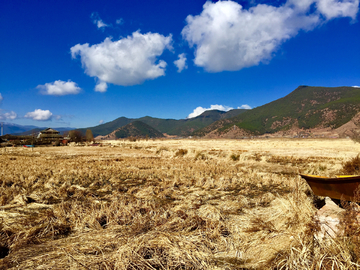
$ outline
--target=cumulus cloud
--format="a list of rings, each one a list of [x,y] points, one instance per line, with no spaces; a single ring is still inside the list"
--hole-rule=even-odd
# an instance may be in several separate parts
[[[28,112],[24,117],[26,118],[30,118],[34,120],[41,121],[45,121],[50,120],[53,114],[48,110],[36,109],[32,112]]]
[[[47,83],[44,85],[39,85],[38,84],[37,89],[39,89],[42,94],[47,95],[52,95],[59,96],[73,94],[78,94],[81,90],[80,86],[79,88],[76,83],[70,80],[66,82],[64,81],[58,80],[56,81],[51,83]]]
[[[111,83],[117,85],[127,86],[140,84],[149,79],[154,79],[165,75],[166,62],[162,60],[157,61],[157,57],[161,55],[165,49],[171,49],[172,35],[166,36],[156,33],[152,33],[142,34],[138,31],[129,36],[113,42],[110,38],[106,38],[102,43],[93,45],[85,44],[77,44],[71,48],[72,59],[79,55],[86,74],[92,77],[96,77],[99,81],[95,89],[97,91],[106,91],[105,83]]]
[[[13,120],[17,118],[17,114],[13,111],[10,111],[12,112],[6,113],[4,115],[6,119],[8,119]]]
[[[9,112],[1,114],[0,112],[0,120],[13,120],[17,118],[17,114],[13,111],[11,111]]]
[[[336,0],[317,0],[316,3],[318,11],[325,16],[327,20],[329,20],[338,17],[349,17],[353,19],[354,20],[356,19],[357,11],[358,13],[359,0],[338,1]]]
[[[186,62],[187,58],[185,57],[185,53],[183,53],[178,55],[179,59],[175,61],[174,62],[175,65],[178,69],[179,74],[183,69],[187,69],[187,65]]]
[[[360,88],[360,86],[351,86],[354,88]]]
[[[104,122],[104,120],[100,120],[99,123],[99,124],[103,124]]]
[[[331,0],[288,0],[284,5],[277,7],[264,4],[259,4],[246,10],[238,3],[231,1],[206,2],[200,15],[195,16],[189,15],[186,19],[187,24],[182,31],[182,35],[191,47],[195,47],[195,56],[194,63],[209,72],[232,71],[256,65],[260,63],[269,61],[280,45],[287,40],[297,35],[300,30],[308,31],[325,22],[336,17],[349,17],[354,20],[358,11],[359,0],[345,0],[341,1]]]
[[[239,105],[238,109],[252,109],[252,107],[246,104],[244,104],[240,106]]]
[[[105,92],[107,91],[107,87],[108,87],[106,82],[100,81],[99,81],[95,87],[95,91],[100,92]]]
[[[204,108],[200,106],[195,109],[193,109],[195,110],[186,117],[189,118],[187,119],[196,117],[200,115],[204,112],[206,111],[213,110],[228,111],[233,109],[232,107],[220,105],[211,105],[210,108]]]
[[[104,28],[109,26],[109,25],[103,22],[99,16],[97,12],[95,12],[91,14],[91,18],[93,19],[93,23],[97,26],[98,29],[104,29]]]
[[[5,113],[4,114],[2,109],[0,109],[0,120],[13,120],[17,118],[17,114],[13,111],[7,112]],[[4,98],[2,96],[0,92],[0,103],[2,102]]]

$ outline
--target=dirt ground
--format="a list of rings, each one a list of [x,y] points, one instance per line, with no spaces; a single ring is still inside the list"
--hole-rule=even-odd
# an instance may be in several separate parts
[[[79,146],[0,149],[0,269],[332,269],[357,269],[360,253],[357,247],[358,229],[342,229],[348,233],[338,237],[318,239],[316,235],[319,229],[314,216],[319,198],[313,195],[305,180],[300,178],[299,173],[329,175],[341,174],[344,162],[356,157],[360,151],[360,144],[348,139],[272,139],[247,140],[178,140],[102,141],[102,146]],[[352,223],[350,209],[341,224],[347,226]]]

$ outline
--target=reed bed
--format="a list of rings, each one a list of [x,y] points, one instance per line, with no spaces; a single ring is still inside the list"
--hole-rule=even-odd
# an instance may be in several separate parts
[[[357,156],[359,145],[349,140],[271,140],[221,140],[217,141],[195,140],[179,140],[115,141],[99,147],[56,147],[28,149],[14,148],[3,150],[0,156],[0,269],[202,269],[358,269],[360,254],[358,246],[360,236],[353,206],[345,205],[347,210],[341,223],[344,233],[335,238],[317,239],[316,234],[319,230],[318,222],[314,217],[317,200],[304,180],[298,176],[299,172],[315,174],[332,175],[344,170],[346,162]],[[344,150],[339,151],[340,144]]]

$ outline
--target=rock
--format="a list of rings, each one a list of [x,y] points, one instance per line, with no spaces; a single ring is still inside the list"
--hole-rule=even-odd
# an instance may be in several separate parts
[[[319,239],[322,239],[326,237],[330,237],[334,238],[335,237],[340,233],[338,224],[339,226],[341,216],[346,210],[341,208],[336,204],[328,197],[327,196],[325,200],[325,204],[322,208],[317,211],[316,216],[320,223],[320,226],[321,230],[317,233],[316,237]]]

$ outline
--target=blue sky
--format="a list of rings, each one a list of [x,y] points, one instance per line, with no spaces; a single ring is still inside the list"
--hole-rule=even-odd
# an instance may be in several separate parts
[[[110,121],[122,116],[133,118],[145,116],[179,119],[195,116],[207,109],[253,108],[265,104],[288,94],[300,85],[323,86],[360,86],[360,45],[359,0],[347,0],[227,1],[169,0],[145,1],[136,0],[130,1],[21,1],[13,0],[0,2],[0,49],[0,120],[21,125],[87,127]]]

